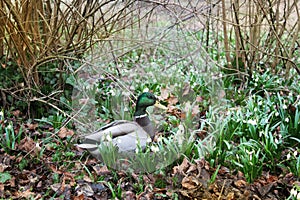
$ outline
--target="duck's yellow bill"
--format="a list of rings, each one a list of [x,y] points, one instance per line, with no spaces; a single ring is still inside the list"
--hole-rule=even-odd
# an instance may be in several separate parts
[[[161,104],[157,101],[156,102],[154,105],[155,107],[166,110],[169,109],[167,107]]]

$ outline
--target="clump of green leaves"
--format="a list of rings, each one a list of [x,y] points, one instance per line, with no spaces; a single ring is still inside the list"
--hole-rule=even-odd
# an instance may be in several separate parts
[[[0,146],[8,153],[13,150],[15,150],[17,144],[20,143],[22,132],[22,125],[17,133],[16,130],[15,132],[14,126],[12,121],[9,121],[9,122],[1,124],[0,125]],[[0,120],[4,119],[4,112],[2,111],[0,111]]]
[[[216,143],[215,148],[210,150],[206,157],[212,166],[221,164],[229,167],[232,169],[237,169],[243,172],[248,182],[253,182],[256,178],[260,176],[263,170],[267,170],[276,173],[276,169],[279,167],[289,168],[296,176],[299,176],[299,167],[298,158],[290,156],[289,161],[293,163],[293,167],[287,162],[281,162],[284,150],[294,147],[300,142],[300,135],[299,137],[300,127],[299,102],[297,103],[298,96],[294,95],[292,90],[284,93],[276,88],[280,82],[277,81],[276,76],[272,77],[268,70],[265,74],[254,74],[254,80],[250,82],[251,90],[240,106],[234,107],[229,107],[223,117],[223,121],[212,125],[216,131],[214,136]],[[208,119],[213,116],[208,114]]]

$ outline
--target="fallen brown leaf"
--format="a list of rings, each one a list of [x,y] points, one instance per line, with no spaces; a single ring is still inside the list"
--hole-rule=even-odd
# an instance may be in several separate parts
[[[37,143],[35,143],[33,139],[29,137],[25,137],[25,138],[21,140],[19,146],[18,144],[18,149],[19,149],[28,153],[33,156],[37,155],[40,152],[41,148]]]
[[[183,90],[182,96],[186,96],[186,95],[190,94],[191,90],[192,90],[189,83],[185,83]]]
[[[10,167],[9,166],[2,163],[0,163],[0,173],[4,172],[6,168]]]
[[[21,111],[19,110],[16,110],[12,111],[12,113],[15,117],[19,117],[21,113]]]
[[[93,170],[95,171],[98,176],[104,175],[108,175],[112,173],[111,172],[107,167],[106,165],[102,166],[97,165],[93,166]]]
[[[182,184],[182,187],[186,189],[191,190],[202,186],[202,185],[199,181],[195,176],[186,176],[188,177],[184,177],[181,184]]]
[[[134,192],[130,191],[126,191],[122,193],[122,199],[127,200],[135,200],[136,198],[136,196]]]
[[[27,124],[27,128],[32,131],[36,129],[38,127],[38,123],[33,123],[35,124]]]
[[[31,192],[30,189],[26,189],[28,190],[22,191],[20,192],[19,190],[17,193],[18,198],[19,198],[22,199],[20,198],[31,199],[29,198],[34,197],[35,193]]]
[[[238,180],[234,182],[234,185],[238,188],[245,187],[247,185],[246,181],[242,180]]]
[[[161,93],[159,97],[162,98],[159,100],[166,100],[169,96],[170,91],[168,89],[164,88],[162,88],[161,91]]]
[[[67,129],[66,127],[63,127],[59,130],[58,135],[59,137],[63,139],[64,138],[68,136],[70,136],[74,135],[74,131],[72,130]]]
[[[173,167],[173,175],[176,174],[186,175],[186,171],[187,171],[190,165],[190,164],[186,157],[185,156],[181,164],[178,166]]]
[[[226,200],[234,200],[235,198],[235,196],[233,192],[232,192],[228,193],[228,195],[226,196]]]

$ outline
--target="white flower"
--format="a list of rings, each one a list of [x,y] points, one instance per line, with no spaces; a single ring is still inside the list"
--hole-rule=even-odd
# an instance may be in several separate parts
[[[146,141],[147,143],[151,143],[152,141],[152,140],[149,136]]]
[[[9,124],[6,128],[10,130],[14,128],[13,127],[12,124]]]
[[[298,153],[297,151],[296,151],[292,154],[296,157]]]
[[[287,122],[289,122],[289,118],[287,116],[285,119],[285,122],[289,123]]]
[[[139,153],[139,149],[137,147],[135,150],[136,155],[137,154]]]
[[[145,88],[144,87],[143,92],[149,92],[149,88]]]
[[[112,137],[110,135],[106,135],[105,139],[109,142],[113,141],[112,140]]]
[[[162,137],[161,136],[157,138],[157,143],[163,142],[162,141]]]
[[[181,123],[178,127],[178,129],[175,136],[176,136],[176,138],[179,144],[182,144],[184,140],[184,127]]]
[[[289,160],[291,156],[289,152],[287,155],[287,160]]]
[[[111,96],[115,96],[116,94],[114,90],[110,90],[110,92]]]
[[[282,107],[283,109],[287,109],[287,105],[286,107],[285,103]]]
[[[256,106],[254,109],[254,112],[257,112],[258,110]]]
[[[279,112],[276,112],[275,115],[277,118],[279,116]]]
[[[290,192],[290,195],[295,197],[296,195],[297,197],[297,190],[294,188],[292,188]]]
[[[247,122],[249,124],[253,125],[253,126],[257,125],[257,124],[256,120],[249,119]]]
[[[248,150],[249,158],[251,161],[252,159],[252,155],[254,152],[255,151],[251,151],[249,152]]]
[[[231,115],[231,111],[229,109],[226,113],[227,116]]]
[[[275,138],[274,141],[276,144],[279,144],[279,142],[277,138]]]
[[[1,109],[0,114],[0,120],[4,119],[4,113]]]
[[[260,101],[259,100],[258,105],[262,105],[263,103],[264,102]]]
[[[151,151],[155,153],[159,151],[159,147],[154,145],[152,145],[150,149],[151,149]]]
[[[296,199],[299,200],[300,200],[300,192],[298,192]]]

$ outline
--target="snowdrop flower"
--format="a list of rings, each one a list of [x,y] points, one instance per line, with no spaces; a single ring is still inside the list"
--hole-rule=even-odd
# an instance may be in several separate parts
[[[300,200],[300,191],[297,195],[296,199],[299,200]]]
[[[259,101],[258,104],[259,105],[261,106],[263,103],[262,101]]]
[[[231,115],[231,111],[229,109],[226,113],[227,116]]]
[[[112,137],[110,135],[106,135],[106,139],[109,143],[110,142],[112,141]]]
[[[294,188],[292,188],[290,192],[290,195],[294,197],[298,196],[297,195],[297,190]]]
[[[279,144],[279,142],[277,138],[275,138],[274,141],[276,144]]]
[[[276,112],[275,115],[277,118],[279,116],[279,112]]]
[[[254,109],[254,112],[257,112],[258,110],[256,106]]]
[[[152,145],[150,149],[151,149],[151,151],[155,153],[159,151],[159,147],[154,145]]]
[[[4,113],[1,109],[0,114],[0,120],[4,119]]]
[[[111,96],[115,96],[116,94],[114,90],[110,90],[110,92]]]
[[[298,153],[297,151],[296,151],[292,154],[296,157]]]
[[[252,155],[254,152],[255,151],[250,151],[246,150],[249,155],[249,159],[252,160]]]
[[[13,129],[13,127],[11,123],[7,126],[7,129]]]
[[[148,143],[152,142],[151,138],[149,136],[146,141]]]
[[[257,124],[256,120],[249,119],[247,122],[249,124],[253,125],[253,126],[257,125]]]
[[[144,87],[143,92],[149,92],[149,88],[145,88]]]
[[[286,107],[285,103],[282,107],[283,109],[287,109],[287,105]]]
[[[184,140],[184,127],[181,123],[178,127],[178,131],[176,133],[176,137],[179,144],[182,144]]]
[[[162,142],[162,137],[158,137],[157,140],[158,143]]]
[[[285,122],[289,123],[287,122],[289,122],[289,118],[287,116],[285,119]]]
[[[289,160],[291,156],[289,152],[287,155],[287,160]]]

